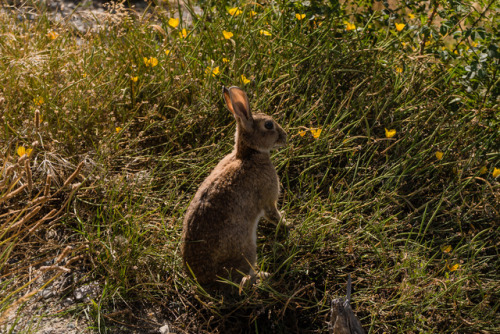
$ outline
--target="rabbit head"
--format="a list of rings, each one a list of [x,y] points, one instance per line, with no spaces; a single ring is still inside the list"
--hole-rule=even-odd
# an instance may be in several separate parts
[[[228,108],[234,116],[237,124],[235,137],[236,141],[236,151],[243,151],[249,148],[261,152],[269,152],[274,148],[286,145],[287,135],[280,125],[273,120],[270,116],[260,113],[252,114],[246,93],[239,88],[234,86],[229,88],[223,87],[223,94]]]

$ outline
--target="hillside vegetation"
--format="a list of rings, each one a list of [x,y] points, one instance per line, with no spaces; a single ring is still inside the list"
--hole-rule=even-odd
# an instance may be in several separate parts
[[[500,269],[500,135],[499,6],[497,1],[395,1],[381,10],[374,10],[372,1],[280,1],[234,2],[208,0],[192,5],[153,3],[140,12],[116,3],[97,13],[83,7],[66,17],[40,2],[0,8],[0,332],[37,334],[44,318],[84,319],[89,331],[105,333],[157,333],[161,326],[177,333],[326,333],[331,300],[344,295],[348,275],[352,275],[353,292],[351,306],[369,333],[492,333],[499,330]],[[222,85],[246,89],[253,109],[272,115],[289,134],[288,145],[272,154],[282,185],[280,207],[292,229],[284,231],[263,220],[258,228],[259,266],[273,275],[267,282],[250,287],[230,300],[200,292],[184,273],[178,249],[184,212],[196,189],[221,158],[233,149],[235,122],[222,99]],[[78,299],[82,287],[92,287],[92,292]]]

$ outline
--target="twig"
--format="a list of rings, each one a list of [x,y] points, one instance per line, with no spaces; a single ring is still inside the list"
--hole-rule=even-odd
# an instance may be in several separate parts
[[[25,162],[25,167],[28,184],[28,188],[30,192],[32,191],[33,187],[32,174],[30,166],[29,160],[28,158]]]

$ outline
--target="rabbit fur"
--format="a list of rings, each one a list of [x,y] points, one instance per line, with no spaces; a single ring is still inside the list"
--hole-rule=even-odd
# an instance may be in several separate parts
[[[254,272],[257,261],[257,226],[259,219],[263,217],[277,225],[282,217],[276,206],[279,194],[279,179],[270,158],[270,150],[286,144],[286,133],[270,116],[260,113],[252,114],[246,93],[238,87],[223,88],[223,95],[228,108],[236,119],[235,147],[233,151],[222,159],[198,189],[186,212],[183,224],[181,251],[185,268],[202,285],[215,284],[219,277],[231,279],[234,283],[250,276],[253,280],[258,274]]]

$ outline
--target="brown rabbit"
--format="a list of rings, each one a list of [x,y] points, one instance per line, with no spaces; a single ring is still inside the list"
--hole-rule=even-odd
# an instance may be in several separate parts
[[[236,119],[235,149],[222,159],[200,186],[189,206],[184,219],[181,248],[184,264],[188,272],[192,274],[201,285],[210,285],[216,282],[219,276],[237,282],[242,279],[242,274],[247,275],[242,283],[249,279],[253,280],[257,275],[254,271],[257,260],[256,232],[259,219],[263,217],[272,222],[279,223],[281,216],[277,208],[277,202],[279,194],[279,180],[270,158],[270,151],[274,148],[286,145],[286,133],[271,117],[260,113],[252,115],[246,93],[238,87],[223,88],[225,103]]]

